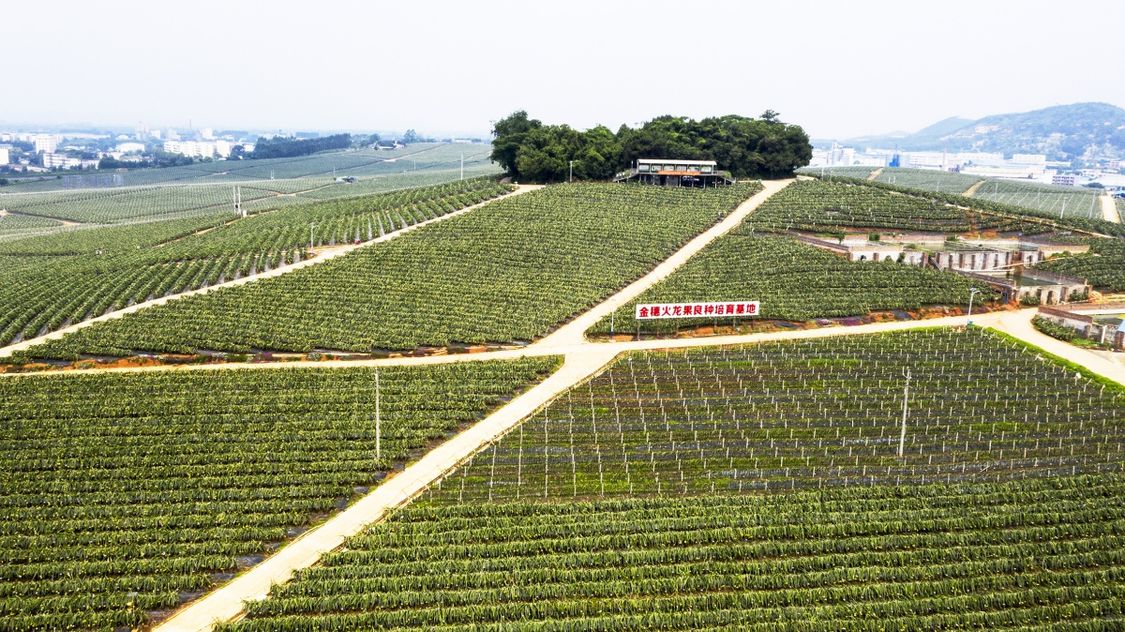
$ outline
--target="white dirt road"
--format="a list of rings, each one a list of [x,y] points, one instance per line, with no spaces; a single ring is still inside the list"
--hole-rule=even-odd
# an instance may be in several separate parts
[[[1106,221],[1117,223],[1121,223],[1120,213],[1117,208],[1115,200],[1112,195],[1104,194],[1099,197],[1103,219]]]
[[[963,192],[961,194],[962,196],[967,197],[972,197],[988,180],[980,180],[976,182]]]

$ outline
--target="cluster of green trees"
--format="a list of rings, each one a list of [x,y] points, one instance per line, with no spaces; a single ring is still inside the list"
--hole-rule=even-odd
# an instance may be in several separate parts
[[[157,148],[146,160],[139,162],[122,161],[109,156],[102,158],[98,164],[98,169],[132,169],[148,167],[172,167],[190,165],[198,160],[194,157],[173,153],[169,153]]]
[[[345,149],[351,146],[352,142],[351,136],[345,133],[332,135],[319,138],[299,139],[291,137],[259,138],[256,143],[254,151],[249,157],[257,159],[262,158],[277,158],[301,156],[332,149]]]
[[[574,177],[585,180],[608,179],[640,158],[699,159],[717,160],[721,169],[730,170],[735,177],[776,177],[788,175],[811,160],[811,146],[807,135],[800,126],[783,123],[776,112],[768,110],[757,119],[735,115],[707,118],[697,121],[686,117],[660,116],[635,129],[624,125],[615,133],[603,125],[582,132],[567,125],[546,125],[520,110],[494,123],[492,159],[516,179],[545,182],[557,182],[569,179],[572,160]]]

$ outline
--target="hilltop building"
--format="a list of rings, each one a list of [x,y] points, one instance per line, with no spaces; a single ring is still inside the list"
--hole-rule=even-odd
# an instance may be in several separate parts
[[[716,161],[708,160],[638,159],[634,168],[617,176],[614,181],[633,181],[645,184],[664,186],[699,187],[730,185],[734,182],[729,173],[718,170]]]

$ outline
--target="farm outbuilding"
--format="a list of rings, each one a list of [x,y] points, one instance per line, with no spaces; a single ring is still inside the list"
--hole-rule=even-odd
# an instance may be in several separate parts
[[[634,181],[650,185],[693,187],[726,186],[734,182],[728,173],[717,170],[717,161],[709,160],[638,159],[633,169],[619,175],[615,181]]]

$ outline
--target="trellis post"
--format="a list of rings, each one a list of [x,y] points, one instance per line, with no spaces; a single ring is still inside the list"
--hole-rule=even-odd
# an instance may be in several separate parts
[[[898,452],[899,459],[904,456],[904,451],[907,423],[909,389],[911,378],[910,370],[905,368],[903,373],[906,380],[904,387],[902,418],[900,441]]]

